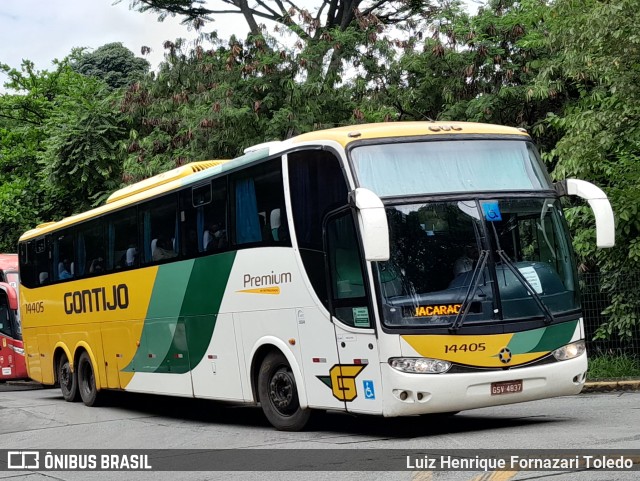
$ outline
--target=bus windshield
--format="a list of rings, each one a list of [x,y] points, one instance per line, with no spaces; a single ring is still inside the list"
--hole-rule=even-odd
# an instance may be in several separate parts
[[[539,158],[532,144],[521,140],[450,140],[444,141],[398,142],[383,144],[360,145],[350,152],[360,187],[367,187],[381,197],[417,195],[451,192],[473,192],[506,190],[533,190],[550,189],[551,183],[540,163]]]
[[[569,244],[567,229],[558,200],[541,197],[522,197],[488,201],[475,199],[389,206],[387,211],[391,240],[391,255],[389,261],[378,263],[378,277],[383,298],[384,323],[388,326],[451,326],[465,301],[470,304],[464,323],[500,322],[547,317],[574,311],[579,308],[576,290],[576,273]]]

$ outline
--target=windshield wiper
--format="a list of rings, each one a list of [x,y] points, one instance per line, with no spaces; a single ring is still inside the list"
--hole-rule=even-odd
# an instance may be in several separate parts
[[[530,294],[544,315],[545,319],[545,324],[550,324],[555,320],[553,315],[546,305],[544,303],[529,281],[527,280],[513,263],[506,253],[502,250],[499,237],[494,223],[491,223],[495,241],[497,247],[496,252],[503,262]]]
[[[550,324],[555,320],[553,315],[551,312],[542,300],[531,284],[522,274],[510,259],[504,251],[499,248],[496,252],[503,262],[531,295],[538,306],[544,314],[546,324]]]
[[[474,297],[480,283],[481,275],[484,271],[489,255],[489,250],[481,250],[478,262],[472,272],[472,275],[469,287],[456,317],[449,330],[453,332],[457,331],[462,326],[471,306],[471,299]]]

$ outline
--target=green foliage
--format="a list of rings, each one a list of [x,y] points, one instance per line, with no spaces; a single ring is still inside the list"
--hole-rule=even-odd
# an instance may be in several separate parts
[[[126,180],[131,182],[192,161],[208,158],[229,158],[237,155],[248,146],[271,140],[287,138],[298,133],[355,119],[347,86],[328,90],[323,82],[299,81],[300,68],[289,52],[276,53],[266,45],[263,37],[249,37],[244,43],[233,38],[227,42],[219,41],[215,35],[203,35],[196,47],[190,48],[183,41],[167,42],[165,60],[155,75],[130,86],[124,94],[121,108],[127,115],[132,127],[124,147],[128,154],[124,167]]]
[[[18,234],[40,221],[56,219],[97,204],[116,188],[191,161],[236,156],[247,146],[321,128],[370,121],[444,119],[480,121],[525,127],[534,136],[555,178],[578,177],[598,184],[609,195],[616,215],[617,247],[606,251],[595,249],[594,217],[587,205],[570,199],[566,212],[582,271],[607,270],[605,289],[611,292],[612,304],[605,312],[612,320],[600,328],[596,336],[630,338],[639,327],[638,311],[640,296],[623,282],[631,271],[640,269],[640,83],[640,35],[636,33],[640,12],[632,0],[601,2],[594,0],[492,0],[471,16],[458,0],[442,2],[435,7],[424,1],[407,0],[310,2],[300,9],[290,2],[221,0],[225,11],[240,12],[250,31],[248,38],[219,39],[215,33],[201,35],[193,46],[181,40],[165,43],[165,60],[156,72],[148,73],[148,64],[117,43],[105,45],[92,52],[75,51],[50,72],[37,70],[27,61],[18,69],[0,67],[8,75],[7,92],[0,97],[0,248],[13,251]],[[201,32],[208,17],[221,21],[224,15],[200,0],[129,0],[134,8],[183,17]],[[272,20],[271,31],[257,21]]]
[[[120,184],[122,160],[116,145],[126,133],[122,116],[118,111],[111,91],[103,81],[74,72],[66,59],[56,63],[53,71],[37,71],[31,62],[25,61],[19,70],[5,65],[0,67],[9,78],[5,86],[9,92],[0,95],[0,216],[0,248],[7,251],[15,251],[17,239],[21,233],[44,221],[55,220],[99,203],[103,197]]]
[[[91,52],[81,50],[73,52],[70,64],[74,71],[84,75],[101,79],[109,86],[115,89],[124,87],[142,78],[149,70],[150,64],[144,59],[136,56],[119,42],[104,45]]]
[[[616,248],[597,252],[593,247],[593,218],[587,208],[574,208],[567,217],[576,236],[575,247],[585,269],[607,271],[611,280],[604,288],[616,293],[609,308],[605,312],[613,319],[598,331],[598,337],[608,337],[615,334],[623,338],[631,337],[640,324],[636,314],[640,296],[624,280],[630,273],[640,269],[640,214],[638,207],[640,200],[640,157],[640,88],[637,81],[640,70],[640,36],[636,33],[640,15],[636,2],[625,0],[604,3],[593,0],[561,0],[556,2],[549,16],[549,44],[553,53],[539,73],[536,91],[539,95],[548,97],[551,92],[558,92],[566,98],[562,112],[548,116],[548,124],[560,137],[548,156],[556,165],[553,175],[557,178],[576,177],[588,180],[603,188],[609,197],[616,216]]]
[[[44,176],[58,190],[64,193],[62,204],[58,207],[58,211],[68,213],[89,208],[104,201],[112,191],[120,186],[122,170],[122,160],[118,145],[127,133],[122,114],[114,109],[114,103],[103,83],[93,78],[78,76],[73,79],[73,88],[57,97],[54,110],[42,126],[48,135],[42,143],[38,158]]]
[[[587,374],[588,380],[609,379],[632,377],[636,377],[640,376],[640,359],[629,355],[617,355],[609,354],[607,355],[600,355],[589,359],[589,368]]]

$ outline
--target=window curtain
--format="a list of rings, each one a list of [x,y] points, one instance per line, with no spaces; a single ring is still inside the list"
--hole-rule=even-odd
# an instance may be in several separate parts
[[[242,244],[256,242],[260,242],[262,238],[258,213],[254,182],[252,178],[239,180],[236,183],[236,219],[236,240],[238,244]]]

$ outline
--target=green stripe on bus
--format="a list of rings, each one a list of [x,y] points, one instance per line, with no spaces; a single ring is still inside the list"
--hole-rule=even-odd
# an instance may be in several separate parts
[[[196,259],[183,300],[180,314],[180,318],[185,327],[184,336],[180,343],[174,343],[164,359],[164,363],[172,368],[170,372],[186,372],[198,365],[204,356],[212,338],[219,310],[235,258],[236,252],[230,252],[217,255]],[[184,366],[182,371],[175,371],[179,368],[177,361],[182,360],[176,357],[183,353]],[[185,343],[188,347],[189,363],[183,347]]]
[[[515,333],[507,347],[510,349],[513,354],[520,354],[540,352],[548,352],[556,349],[568,343],[574,334],[578,320],[556,324],[543,328],[523,332]]]
[[[212,256],[160,266],[156,278],[138,349],[131,362],[122,370],[128,372],[186,373],[200,362],[210,342],[222,299],[235,257],[235,251]]]

